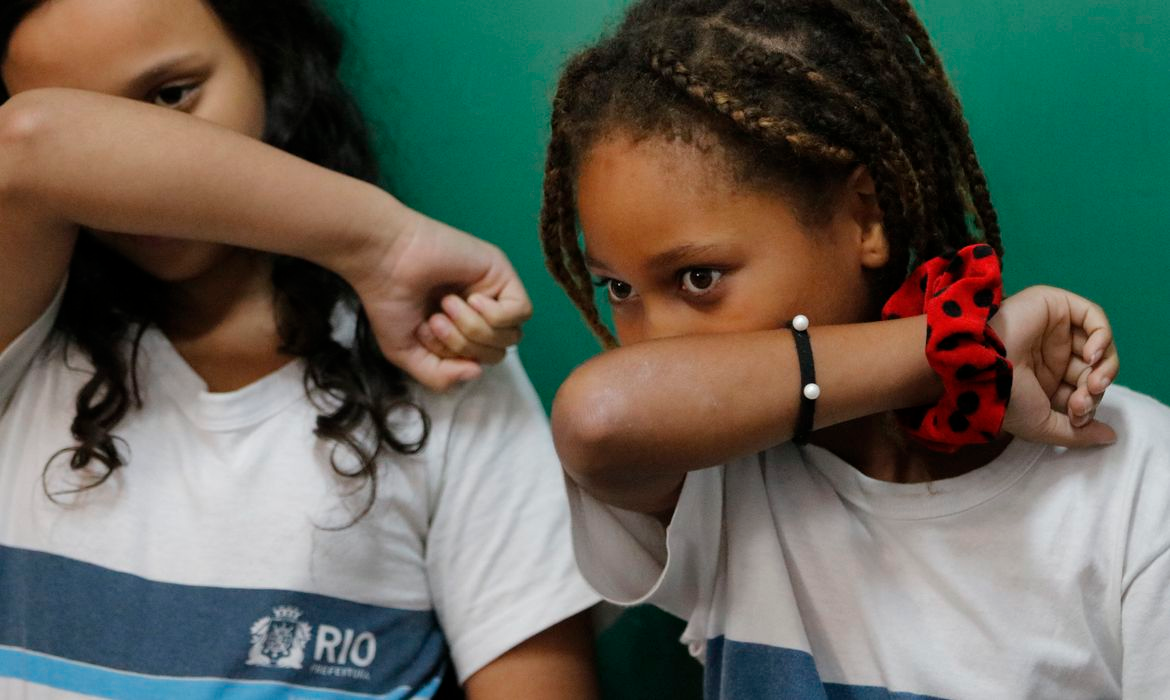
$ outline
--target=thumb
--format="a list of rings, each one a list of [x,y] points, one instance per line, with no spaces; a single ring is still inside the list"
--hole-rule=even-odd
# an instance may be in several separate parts
[[[1074,427],[1066,414],[1051,411],[1041,431],[1040,441],[1064,447],[1079,448],[1107,445],[1116,442],[1117,436],[1114,430],[1108,425],[1095,419],[1081,427]]]
[[[482,374],[481,364],[471,360],[439,357],[420,345],[392,355],[387,354],[387,359],[408,374],[419,383],[435,391],[444,391],[459,383],[476,379]]]

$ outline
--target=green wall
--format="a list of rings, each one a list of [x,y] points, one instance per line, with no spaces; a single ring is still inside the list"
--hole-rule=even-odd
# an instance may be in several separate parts
[[[962,96],[1005,231],[1009,288],[1045,282],[1066,287],[1103,303],[1114,320],[1124,364],[1122,381],[1170,403],[1170,374],[1157,365],[1163,344],[1170,341],[1170,292],[1166,288],[1167,262],[1161,227],[1170,219],[1170,88],[1170,4],[1164,0],[921,0],[918,5]],[[424,0],[331,0],[354,40],[350,74],[362,102],[382,132],[384,161],[396,193],[421,210],[501,244],[519,267],[536,302],[537,314],[527,329],[521,352],[538,390],[547,403],[563,377],[597,348],[542,267],[536,232],[548,106],[556,71],[572,50],[615,22],[624,0]]]

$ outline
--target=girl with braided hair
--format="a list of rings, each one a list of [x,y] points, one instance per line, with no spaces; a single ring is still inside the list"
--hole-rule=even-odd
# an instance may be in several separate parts
[[[468,697],[594,697],[590,633],[582,612],[597,600],[574,566],[559,469],[542,408],[511,347],[531,309],[519,277],[499,249],[411,210],[374,184],[378,171],[361,114],[338,77],[342,37],[314,0],[6,0],[0,7],[0,661],[0,698]]]
[[[1107,323],[1098,307],[1063,290],[1039,287],[1002,299],[999,226],[962,112],[926,33],[907,0],[643,0],[633,5],[618,29],[571,60],[556,91],[540,230],[549,268],[609,350],[576,370],[560,389],[553,408],[554,437],[567,474],[577,560],[595,588],[618,603],[652,602],[688,622],[682,639],[705,664],[707,698],[819,697],[1082,698],[1157,696],[1170,686],[1165,657],[1170,617],[1163,595],[1170,577],[1170,409],[1122,387],[1097,406],[1118,368]],[[611,335],[594,302],[594,284],[608,299],[617,336]]]

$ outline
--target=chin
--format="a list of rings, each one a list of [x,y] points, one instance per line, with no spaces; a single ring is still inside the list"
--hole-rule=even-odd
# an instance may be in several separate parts
[[[137,236],[122,234],[99,233],[95,235],[99,241],[113,250],[150,276],[167,283],[184,283],[200,278],[217,268],[237,249],[221,244],[151,236]]]

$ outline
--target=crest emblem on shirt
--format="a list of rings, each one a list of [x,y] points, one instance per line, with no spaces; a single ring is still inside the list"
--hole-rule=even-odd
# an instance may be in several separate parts
[[[302,611],[294,606],[280,606],[273,608],[272,615],[260,618],[251,627],[251,645],[246,664],[252,666],[298,669],[303,667],[306,646],[312,634],[312,627],[309,623],[301,621]]]

